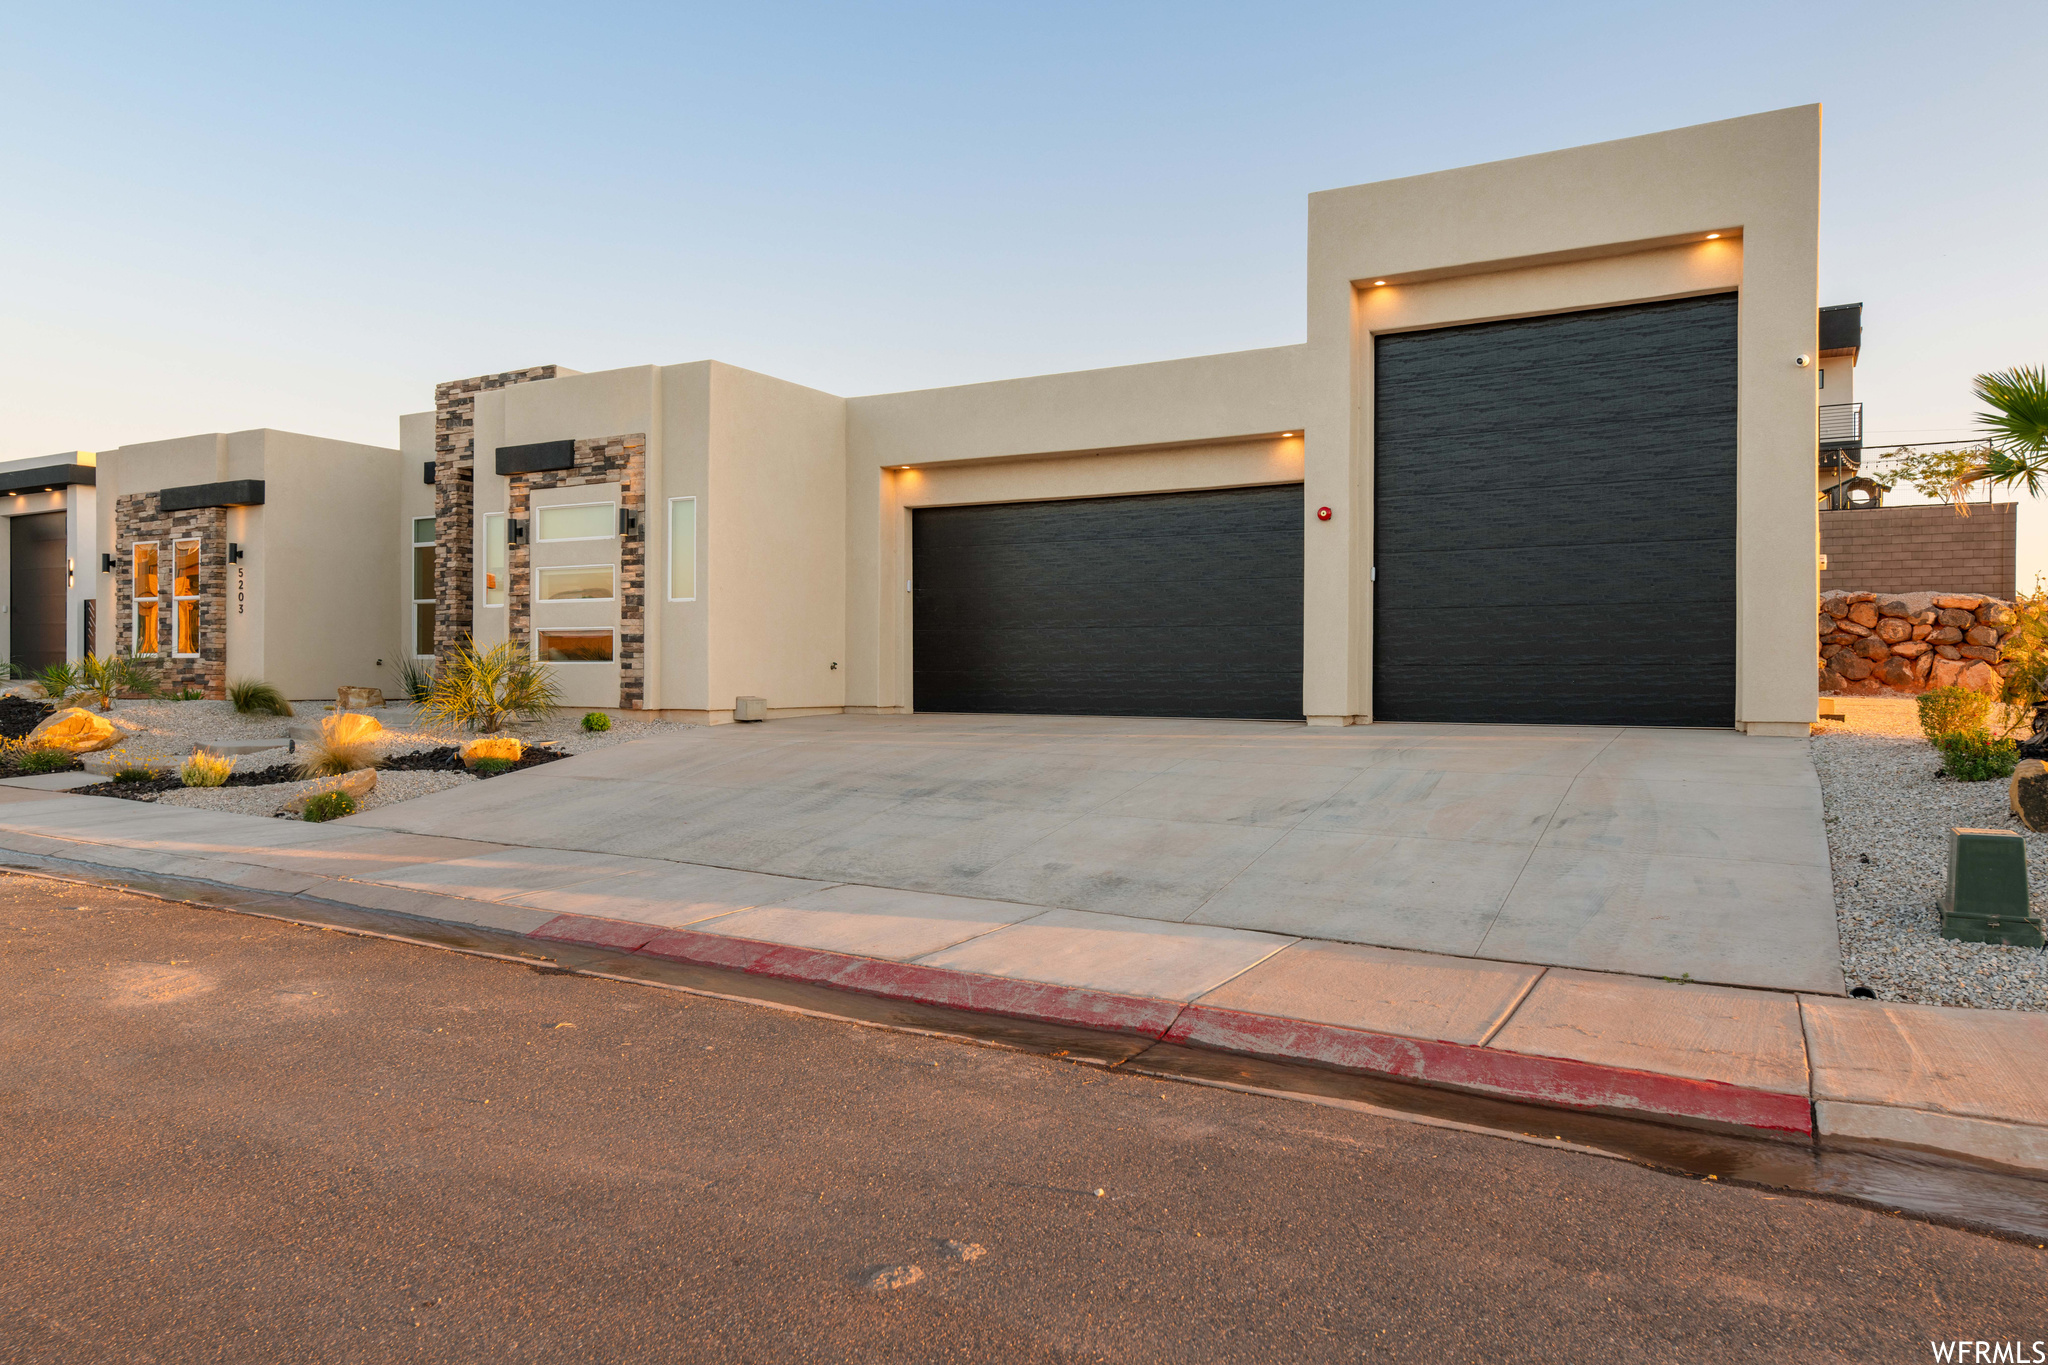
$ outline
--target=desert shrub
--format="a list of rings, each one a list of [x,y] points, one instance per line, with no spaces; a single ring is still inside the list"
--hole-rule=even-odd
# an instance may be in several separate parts
[[[431,698],[435,680],[433,670],[428,664],[404,649],[395,655],[396,662],[391,668],[398,681],[397,693],[404,696],[414,705],[423,705]]]
[[[1938,745],[1944,735],[1961,732],[1980,732],[1985,730],[1989,718],[1992,698],[1984,694],[1953,686],[1928,690],[1918,698],[1919,723],[1929,742]]]
[[[2012,740],[1995,738],[1981,729],[1972,731],[1953,731],[1943,735],[1935,743],[1943,758],[1943,771],[1951,778],[1961,781],[1980,781],[2010,777],[2019,762],[2018,744]]]
[[[324,730],[320,737],[303,741],[298,747],[300,771],[308,778],[335,776],[352,771],[383,766],[383,758],[378,737],[374,735],[354,738],[338,738]]]
[[[0,766],[16,769],[25,775],[63,771],[71,767],[76,760],[70,752],[23,737],[0,742]]]
[[[284,717],[294,716],[293,708],[275,686],[257,679],[242,679],[228,684],[228,699],[238,714],[265,714]]]
[[[196,750],[180,767],[179,776],[186,787],[218,787],[224,785],[233,770],[233,761],[225,756]]]
[[[613,726],[610,718],[606,713],[594,711],[586,714],[582,719],[581,725],[584,730],[590,732],[602,732],[607,731]]]
[[[508,641],[481,653],[467,638],[444,659],[422,712],[427,719],[486,733],[497,732],[509,718],[545,716],[555,705],[559,694],[550,669],[532,659],[520,644]]]
[[[36,679],[47,697],[56,702],[96,707],[103,712],[111,710],[114,700],[123,695],[148,698],[160,695],[162,690],[155,673],[134,655],[104,656],[88,655],[76,662],[55,664],[38,673]]]
[[[158,770],[142,762],[130,760],[110,773],[112,780],[117,783],[125,783],[153,781],[164,775]]]
[[[511,770],[515,765],[512,761],[504,758],[487,757],[474,760],[469,766],[471,771],[481,777],[495,776]]]
[[[358,807],[355,798],[346,791],[332,791],[311,797],[304,806],[303,819],[308,822],[325,822],[355,813]]]

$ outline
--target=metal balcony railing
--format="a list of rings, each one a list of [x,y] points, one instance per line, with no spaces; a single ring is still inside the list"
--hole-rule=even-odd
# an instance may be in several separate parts
[[[1818,409],[1819,427],[1819,445],[1823,448],[1860,447],[1862,443],[1862,403],[1823,405]]]

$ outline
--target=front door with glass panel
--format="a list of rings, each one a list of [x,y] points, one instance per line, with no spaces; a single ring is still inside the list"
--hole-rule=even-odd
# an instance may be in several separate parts
[[[529,548],[530,646],[536,659],[552,668],[563,706],[618,706],[620,680],[618,657],[621,598],[619,517],[620,485],[606,484],[562,489],[537,490],[530,495],[528,538]]]

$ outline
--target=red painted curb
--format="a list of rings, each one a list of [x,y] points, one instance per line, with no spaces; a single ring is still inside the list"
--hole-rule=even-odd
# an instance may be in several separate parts
[[[638,948],[645,955],[698,965],[724,968],[904,1001],[1158,1038],[1169,1028],[1182,1007],[1179,1003],[991,976],[689,931],[664,931]]]
[[[526,935],[536,939],[631,952],[665,931],[659,926],[563,913]]]
[[[1354,1070],[1562,1107],[1709,1121],[1756,1131],[1812,1137],[1813,1121],[1809,1097],[1563,1059],[1541,1057],[1464,1044],[1421,1040],[1197,1005],[1189,1005],[1161,1041],[1282,1060],[1307,1060]]]
[[[1759,1132],[1812,1137],[1814,1126],[1809,1097],[1457,1043],[1416,1039],[1240,1011],[1025,981],[692,931],[565,914],[530,932],[535,939],[603,948],[921,1004],[1137,1035],[1175,1044],[1286,1061],[1309,1061],[1345,1069],[1559,1107],[1703,1121]]]

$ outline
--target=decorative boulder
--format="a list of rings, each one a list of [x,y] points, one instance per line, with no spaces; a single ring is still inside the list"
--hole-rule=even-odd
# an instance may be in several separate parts
[[[1917,680],[1912,660],[1895,655],[1883,661],[1876,674],[1877,679],[1885,685],[1894,688],[1908,688]]]
[[[1966,665],[1958,659],[1944,656],[1937,658],[1932,668],[1929,681],[1932,688],[1958,686]]]
[[[1961,657],[1996,664],[1999,660],[1999,650],[1993,647],[1974,645],[1962,645],[1958,650]]]
[[[1920,656],[1931,652],[1931,647],[1922,642],[1914,641],[1905,641],[1892,646],[1892,652],[1894,656],[1916,659]]]
[[[481,736],[470,740],[461,747],[460,757],[465,766],[473,766],[479,759],[500,759],[515,763],[523,757],[524,747],[520,739],[510,736]]]
[[[1881,661],[1889,656],[1889,647],[1881,640],[1874,635],[1861,638],[1853,648],[1860,656],[1873,661]]]
[[[323,739],[330,743],[347,743],[370,739],[383,731],[382,723],[374,717],[358,713],[344,712],[323,718],[321,725]]]
[[[1985,599],[1975,595],[1938,595],[1933,597],[1931,603],[1935,608],[1974,611]]]
[[[1912,638],[1917,641],[1927,639],[1934,629],[1931,624],[1914,624],[1911,633]]]
[[[1941,658],[1949,660],[1960,660],[1962,656],[1958,648],[1951,644],[1944,643],[1935,645],[1935,651]]]
[[[1938,618],[1939,624],[1963,630],[1979,624],[1973,612],[1960,609],[1944,609],[1939,612]]]
[[[2038,759],[2025,759],[2017,766],[2009,782],[2009,808],[2029,830],[2038,831],[2048,830],[2048,764]]]
[[[1914,614],[1912,609],[1905,601],[1896,598],[1884,600],[1877,604],[1881,617],[1909,618]]]
[[[1986,626],[2009,629],[2018,623],[2018,618],[2011,608],[2000,602],[1994,601],[1986,601],[1978,607],[1974,613],[1977,621]]]
[[[1874,632],[1876,637],[1888,644],[1895,644],[1910,639],[1912,632],[1911,624],[1896,616],[1887,616],[1880,621]],[[1985,629],[1979,626],[1978,630]]]
[[[1869,601],[1865,600],[1852,605],[1847,618],[1867,628],[1875,628],[1880,618],[1879,609]]]
[[[1927,638],[1928,642],[1935,645],[1952,644],[1960,644],[1964,638],[1963,632],[1956,627],[1944,625],[1931,631]]]
[[[337,692],[337,707],[343,712],[382,706],[386,705],[384,695],[380,688],[360,686],[340,686]]]
[[[321,780],[285,802],[282,808],[285,812],[295,815],[303,815],[306,805],[312,798],[336,791],[346,792],[360,804],[375,788],[377,783],[377,770],[364,768]]]
[[[1966,689],[1996,697],[2002,689],[2002,678],[1987,662],[1972,662],[1962,673],[1956,684]]]
[[[1848,618],[1844,618],[1837,623],[1837,632],[1853,635],[1859,637],[1871,634],[1871,628]]]
[[[1999,643],[2000,635],[1996,629],[1981,624],[1968,628],[1964,633],[1964,638],[1970,645],[1985,646],[1994,646]]]
[[[1823,600],[1820,607],[1821,612],[1831,617],[1838,619],[1847,615],[1849,610],[1849,604],[1846,599],[1838,595],[1830,595]]]
[[[1846,680],[1856,682],[1869,678],[1873,670],[1872,665],[1866,660],[1854,654],[1845,654],[1837,657],[1834,663],[1835,670]]]
[[[59,749],[74,754],[85,754],[110,748],[123,741],[124,733],[108,719],[82,708],[72,707],[58,710],[38,724],[29,737],[30,745]]]

